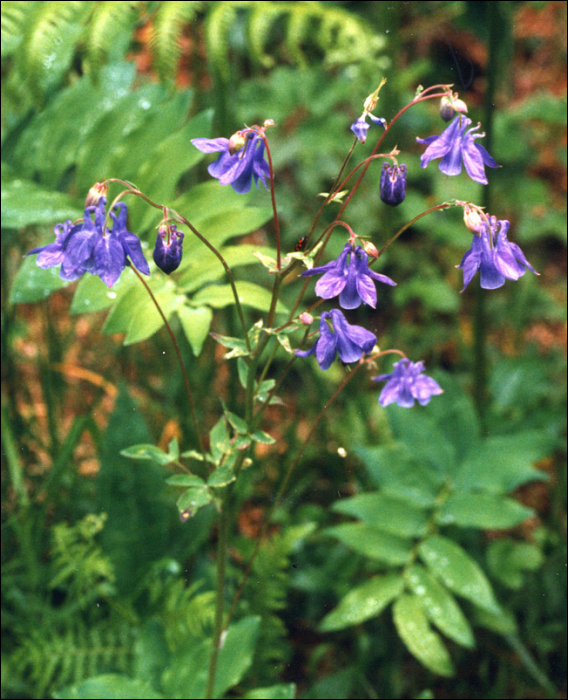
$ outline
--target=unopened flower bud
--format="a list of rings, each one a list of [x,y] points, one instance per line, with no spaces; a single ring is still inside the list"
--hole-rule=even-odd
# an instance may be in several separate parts
[[[362,243],[363,250],[364,250],[370,258],[378,259],[378,251],[376,247],[372,242],[367,240],[363,240]]]
[[[233,155],[242,149],[245,144],[246,139],[242,132],[237,131],[230,137],[229,141],[228,150],[231,156]]]
[[[184,235],[182,232],[178,231],[175,225],[161,224],[159,228],[155,246],[153,254],[153,258],[157,266],[168,275],[175,271],[179,267],[182,257],[182,247]]]
[[[313,317],[310,313],[306,312],[303,312],[299,317],[299,319],[303,325],[310,326],[313,322]]]
[[[440,116],[443,121],[447,122],[451,121],[454,117],[456,113],[451,98],[445,96],[441,98],[439,109]]]
[[[483,219],[478,210],[470,206],[464,206],[464,222],[468,229],[477,234],[479,234],[481,230]]]
[[[456,112],[461,113],[467,113],[468,109],[466,103],[460,99],[455,98],[453,101],[453,106]]]
[[[105,198],[108,191],[108,183],[95,183],[90,189],[85,202],[85,207],[91,206],[95,206],[104,196]]]
[[[274,126],[275,124],[273,119],[266,119],[263,124],[263,128],[269,128]]]
[[[405,198],[406,190],[406,165],[394,165],[390,166],[385,162],[382,168],[380,182],[380,197],[383,202],[391,206],[396,206],[402,202]]]

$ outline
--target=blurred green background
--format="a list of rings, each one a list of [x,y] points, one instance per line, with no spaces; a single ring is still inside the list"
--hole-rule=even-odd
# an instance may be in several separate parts
[[[267,278],[235,249],[238,245],[273,248],[274,231],[265,190],[240,198],[207,177],[206,161],[188,142],[197,136],[228,136],[241,127],[273,118],[277,126],[270,133],[285,251],[305,234],[353,139],[348,126],[360,115],[365,97],[386,77],[376,114],[389,119],[412,98],[418,85],[451,83],[487,133],[484,143],[503,168],[488,171],[489,187],[418,166],[422,149],[415,141],[443,128],[434,102],[414,107],[399,120],[385,147],[398,147],[408,168],[408,197],[396,210],[383,206],[378,196],[379,169],[371,167],[345,218],[356,232],[381,245],[415,214],[450,198],[475,201],[511,223],[511,235],[540,274],[480,295],[476,280],[463,295],[457,264],[472,241],[457,209],[421,219],[390,249],[379,269],[400,284],[383,290],[376,310],[359,310],[357,321],[376,332],[381,347],[400,347],[414,360],[423,360],[447,392],[426,409],[381,411],[376,386],[355,380],[323,421],[296,473],[240,604],[239,615],[261,616],[260,641],[237,679],[231,697],[279,683],[280,690],[250,697],[289,697],[291,682],[303,698],[566,698],[566,473],[565,469],[566,257],[566,2],[9,2],[2,5],[2,697],[43,698],[98,674],[120,672],[162,689],[166,697],[190,697],[173,676],[188,663],[180,651],[188,638],[211,634],[215,538],[213,508],[204,509],[186,524],[178,522],[173,494],[163,486],[164,467],[125,460],[118,452],[136,442],[153,442],[164,449],[176,437],[185,450],[195,446],[181,380],[163,327],[142,322],[149,310],[126,286],[112,298],[91,279],[67,286],[22,255],[52,238],[53,224],[80,215],[90,185],[111,176],[131,180],[150,196],[174,206],[220,244],[230,245],[239,279],[269,287]],[[503,610],[492,617],[466,602],[466,616],[475,629],[476,647],[448,642],[455,673],[405,646],[390,615],[361,618],[354,627],[325,615],[370,576],[397,566],[338,533],[342,499],[367,490],[378,497],[421,491],[441,462],[447,440],[456,463],[467,457],[466,446],[480,444],[475,488],[493,490],[496,473],[509,475],[498,488],[524,507],[508,520],[471,513],[460,522],[437,520],[447,537],[460,544],[490,579]],[[260,450],[239,486],[230,553],[230,589],[234,591],[285,466],[344,373],[339,365],[324,373],[310,362],[297,364],[279,392],[286,405],[269,407],[264,428],[278,439],[277,447]],[[208,429],[217,421],[222,396],[235,411],[241,397],[237,371],[206,331],[239,334],[233,309],[215,302],[216,285],[227,282],[194,242],[188,239],[170,310],[193,378],[200,418]],[[159,218],[138,203],[129,204],[131,228],[151,245]],[[177,300],[204,310],[201,329],[185,327]],[[251,323],[266,302],[255,291],[246,310]],[[281,301],[291,307],[300,283],[288,280]],[[372,152],[374,129],[357,153],[361,158]],[[289,360],[283,351],[274,358],[276,371]],[[344,242],[338,236],[329,253],[338,253]],[[83,688],[71,697],[96,697]]]

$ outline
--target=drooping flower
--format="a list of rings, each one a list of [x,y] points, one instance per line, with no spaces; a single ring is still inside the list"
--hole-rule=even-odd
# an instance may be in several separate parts
[[[261,137],[255,132],[248,132],[243,136],[241,132],[237,132],[242,138],[236,139],[234,134],[231,139],[223,138],[212,139],[200,138],[194,139],[190,142],[202,152],[207,153],[220,152],[221,154],[217,160],[209,165],[208,171],[211,176],[218,179],[221,185],[230,184],[237,193],[246,193],[250,191],[252,179],[254,179],[257,188],[259,179],[267,187],[266,178],[270,173],[268,165],[264,159],[265,146]],[[241,143],[245,143],[242,147],[238,148]]]
[[[369,268],[367,253],[358,245],[353,251],[352,244],[348,242],[337,259],[323,266],[313,268],[303,272],[302,276],[309,276],[324,273],[320,280],[316,283],[315,290],[316,294],[322,298],[329,299],[339,296],[339,305],[345,309],[353,309],[359,307],[362,301],[375,309],[377,301],[377,293],[373,279],[392,286],[396,286],[395,282],[387,276],[375,272]]]
[[[85,206],[83,221],[75,224],[70,221],[55,226],[56,240],[52,243],[29,251],[28,255],[37,254],[37,265],[45,269],[61,264],[60,277],[68,281],[76,280],[86,272],[99,276],[107,286],[112,287],[119,277],[125,266],[131,263],[143,274],[149,275],[150,271],[137,236],[126,229],[127,208],[125,203],[119,202],[114,209],[118,211],[118,216],[111,212],[113,223],[112,229],[104,229],[106,198],[102,195],[95,205]]]
[[[337,353],[343,362],[350,363],[358,361],[363,355],[371,352],[376,343],[376,336],[365,328],[355,325],[349,324],[341,311],[334,309],[329,312],[322,313],[320,321],[320,335],[310,350],[296,350],[295,354],[300,357],[307,357],[315,353],[318,362],[322,370],[327,370],[333,362]],[[331,319],[333,328],[328,324],[327,319]]]
[[[181,262],[182,256],[182,247],[184,235],[174,224],[170,226],[160,227],[157,237],[153,254],[153,258],[159,268],[167,274],[170,274],[178,268]]]
[[[404,200],[406,192],[406,165],[391,165],[384,163],[382,167],[380,182],[380,199],[385,203],[391,206],[396,206]]]
[[[385,118],[378,118],[369,112],[364,111],[362,115],[350,126],[350,128],[360,142],[365,144],[367,136],[367,132],[370,127],[366,120],[368,116],[371,120],[371,121],[382,126],[386,129],[387,124]]]
[[[473,134],[481,125],[468,130],[472,120],[459,114],[439,136],[434,135],[424,139],[417,138],[418,142],[428,146],[421,158],[421,167],[425,168],[432,159],[442,158],[439,167],[441,172],[449,176],[460,175],[463,161],[467,174],[475,181],[481,184],[487,184],[485,166],[495,168],[500,167],[482,145],[475,143],[475,139],[484,137],[484,133]]]
[[[412,407],[416,400],[422,405],[428,404],[432,396],[444,393],[436,381],[423,373],[425,363],[421,362],[414,363],[404,357],[393,365],[394,371],[389,374],[383,374],[373,378],[373,381],[381,382],[387,381],[379,396],[379,404],[384,407],[396,402],[400,406],[406,408]]]
[[[458,267],[463,270],[464,285],[462,292],[466,288],[476,274],[480,269],[480,284],[483,289],[495,289],[504,285],[505,279],[517,280],[524,275],[527,269],[531,270],[534,274],[539,274],[529,263],[524,254],[518,245],[509,241],[507,235],[511,223],[506,220],[499,220],[494,216],[490,216],[489,224],[485,221],[480,225],[480,235],[474,235],[471,248],[467,251]]]

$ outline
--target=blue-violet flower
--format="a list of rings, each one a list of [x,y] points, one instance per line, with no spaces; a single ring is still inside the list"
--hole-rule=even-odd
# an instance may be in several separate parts
[[[516,280],[523,276],[528,268],[535,274],[539,274],[529,263],[524,254],[518,245],[509,241],[507,235],[510,224],[507,220],[499,220],[494,216],[490,216],[488,224],[485,220],[481,223],[479,235],[474,235],[471,248],[467,251],[458,267],[463,270],[464,285],[462,292],[466,288],[479,269],[481,288],[488,289],[495,289],[504,285],[505,279]]]
[[[339,295],[339,305],[345,309],[353,309],[359,307],[362,302],[374,308],[377,302],[377,293],[373,279],[392,286],[396,286],[395,282],[387,276],[372,271],[368,265],[368,256],[361,246],[357,246],[354,251],[350,242],[348,242],[337,259],[323,266],[317,267],[304,271],[301,275],[306,277],[311,275],[324,273],[320,280],[316,283],[315,291],[318,296],[325,299],[330,299]]]
[[[182,257],[182,247],[184,235],[175,225],[170,225],[159,229],[153,254],[153,258],[158,267],[164,272],[169,275],[179,267]]]
[[[257,188],[259,179],[267,188],[266,179],[270,172],[268,165],[264,159],[265,146],[263,140],[257,133],[247,132],[243,147],[236,152],[233,150],[237,142],[234,136],[230,140],[226,138],[209,139],[203,138],[192,139],[192,144],[201,151],[205,153],[222,152],[217,160],[209,165],[208,171],[211,176],[218,179],[221,185],[231,184],[232,188],[238,193],[246,193],[250,191],[253,177]]]
[[[376,336],[365,328],[349,324],[341,311],[334,309],[329,312],[322,313],[320,321],[320,335],[311,349],[306,351],[296,350],[295,355],[302,357],[307,357],[315,353],[318,362],[322,370],[327,370],[333,362],[337,353],[344,363],[351,363],[360,359],[363,355],[371,352],[376,343]],[[327,324],[327,319],[332,319],[333,329]]]
[[[449,176],[460,175],[463,161],[467,174],[475,181],[481,184],[487,184],[484,165],[493,168],[500,167],[483,146],[475,143],[475,139],[483,137],[484,133],[474,134],[480,125],[468,130],[471,120],[463,115],[458,115],[439,136],[434,135],[424,139],[417,138],[418,142],[428,146],[421,158],[421,167],[425,168],[432,159],[442,158],[439,167],[441,172]]]
[[[362,115],[352,124],[350,128],[360,142],[365,143],[367,136],[367,132],[370,127],[366,120],[367,116],[375,123],[381,125],[385,130],[387,125],[385,118],[378,118],[365,110]]]
[[[406,165],[391,165],[384,163],[382,167],[380,182],[380,199],[385,203],[391,206],[396,206],[404,200],[406,192]]]
[[[149,275],[150,271],[137,236],[126,229],[127,208],[125,203],[120,202],[113,208],[118,210],[118,216],[111,212],[113,223],[112,229],[104,231],[106,197],[102,196],[96,204],[85,208],[83,221],[74,225],[70,220],[57,225],[54,230],[57,239],[52,243],[29,251],[28,255],[39,254],[36,261],[38,266],[45,269],[61,264],[60,277],[68,281],[76,280],[86,272],[99,276],[108,287],[112,287],[119,277],[125,266],[131,263],[143,274]]]
[[[442,389],[434,379],[423,374],[424,366],[423,362],[412,363],[407,357],[393,364],[394,370],[391,374],[383,374],[373,378],[376,382],[387,381],[379,396],[379,404],[384,407],[396,402],[400,406],[406,408],[412,407],[416,400],[422,405],[428,404],[432,396],[443,393]]]

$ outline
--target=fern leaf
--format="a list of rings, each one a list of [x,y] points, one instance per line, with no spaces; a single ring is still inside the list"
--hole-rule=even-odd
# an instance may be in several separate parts
[[[278,3],[260,2],[256,8],[250,14],[248,26],[248,45],[252,58],[260,65],[266,68],[270,68],[274,66],[275,62],[274,58],[265,52],[264,48],[269,41],[271,29],[273,25],[280,16],[288,10],[285,5]]]
[[[180,40],[185,24],[191,22],[199,11],[204,7],[205,3],[198,0],[190,0],[182,2],[167,0],[161,4],[154,18],[150,45],[154,58],[156,68],[162,80],[166,81],[174,79],[176,71],[182,51]]]
[[[228,37],[231,26],[235,21],[237,16],[237,5],[241,5],[241,3],[224,2],[219,2],[208,15],[205,30],[208,55],[212,65],[216,68],[222,79],[227,83],[230,79],[230,66],[228,56],[228,50],[229,44]]]
[[[20,73],[28,78],[36,99],[41,100],[46,92],[53,88],[60,82],[70,65],[87,18],[95,3],[76,0],[68,1],[60,0],[52,2],[39,2],[30,14],[26,26],[24,38],[18,52]]]
[[[123,57],[131,41],[132,30],[139,16],[138,10],[145,4],[142,0],[111,0],[97,4],[90,20],[88,30],[87,53],[90,67],[96,74],[110,55],[115,61]]]
[[[291,14],[287,25],[286,40],[286,47],[292,59],[301,66],[306,66],[308,62],[300,45],[308,35],[312,22],[312,18],[309,12],[303,12],[299,9]]]

